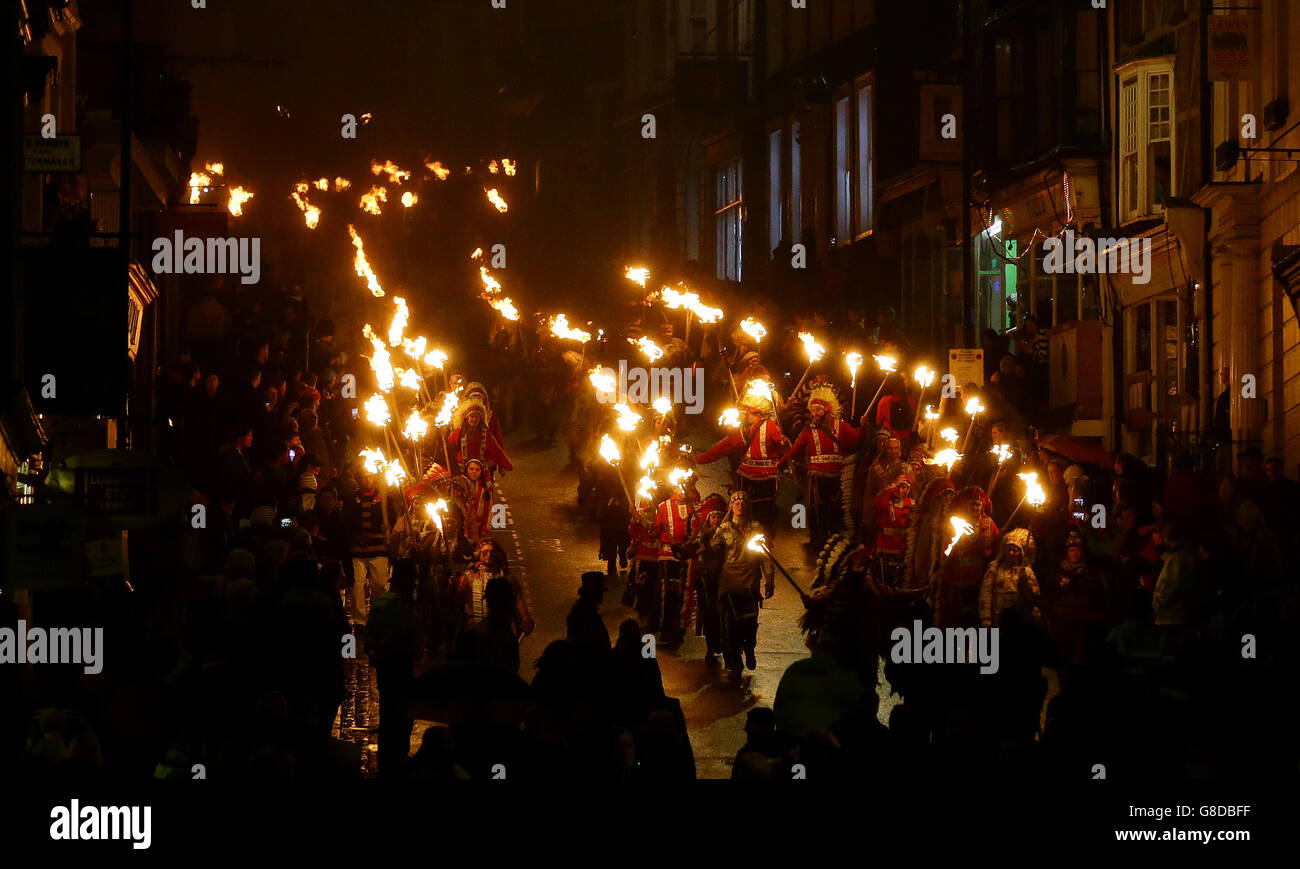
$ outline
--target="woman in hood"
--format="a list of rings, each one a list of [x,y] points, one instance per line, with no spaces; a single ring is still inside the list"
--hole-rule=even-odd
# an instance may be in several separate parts
[[[1031,566],[1035,552],[1034,543],[1028,529],[1016,528],[1003,535],[999,545],[999,555],[987,569],[980,586],[980,620],[983,627],[996,627],[999,623],[1002,612],[1009,607],[1017,607],[1029,612],[1036,607],[1040,589]]]

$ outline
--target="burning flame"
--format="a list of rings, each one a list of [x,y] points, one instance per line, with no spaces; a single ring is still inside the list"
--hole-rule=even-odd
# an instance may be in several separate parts
[[[502,165],[505,175],[509,177],[512,177],[516,175],[517,167],[517,162],[509,158],[502,158]]]
[[[656,362],[665,355],[665,351],[654,343],[648,336],[643,336],[634,343],[640,348],[650,362]]]
[[[211,178],[207,174],[199,172],[192,172],[188,185],[190,189],[190,204],[197,204],[199,201],[200,192],[208,188],[211,183]]]
[[[668,477],[669,483],[675,487],[684,485],[695,473],[689,469],[675,468],[669,472]]]
[[[485,288],[485,292],[490,295],[498,293],[502,291],[503,287],[488,271],[487,266],[480,266],[480,275]]]
[[[371,367],[376,376],[377,384],[382,392],[386,394],[393,390],[395,382],[395,373],[390,360],[390,355],[386,349],[380,347],[375,350],[370,359]]]
[[[972,417],[984,411],[985,407],[980,402],[978,397],[973,397],[968,400],[965,406],[965,412]]]
[[[597,392],[603,394],[613,394],[616,389],[616,379],[611,369],[603,368],[598,366],[593,368],[589,374],[589,380]]]
[[[222,175],[224,172],[224,164],[221,162],[207,162],[205,165],[205,169],[216,175]]]
[[[478,247],[471,255],[471,259],[477,259],[481,257],[483,253],[482,247]]]
[[[498,163],[495,159],[490,161],[489,168],[489,172],[492,174],[498,174],[500,170]]]
[[[510,298],[506,297],[501,299],[494,299],[489,302],[490,306],[496,310],[506,319],[512,321],[519,321],[519,314],[517,309]]]
[[[856,378],[860,367],[863,361],[862,353],[852,352],[845,355],[846,363],[850,371],[852,380],[852,386],[856,386]]]
[[[390,461],[384,470],[386,484],[391,487],[395,487],[401,484],[406,478],[406,473],[404,469],[398,461]]]
[[[306,224],[309,229],[315,229],[318,224],[321,212],[319,208],[311,204],[295,190],[290,195],[304,215]]]
[[[423,336],[419,336],[415,339],[403,338],[402,343],[404,351],[410,358],[418,361],[425,353],[425,349],[427,345],[427,339]]]
[[[602,458],[610,464],[617,467],[621,459],[621,455],[617,446],[608,433],[603,435],[600,443],[599,452]]]
[[[432,171],[439,181],[445,181],[451,173],[451,170],[447,169],[438,161],[426,161],[426,167]]]
[[[228,209],[231,215],[236,216],[243,216],[242,210],[244,202],[254,197],[253,193],[237,186],[229,188],[229,194]]]
[[[940,437],[945,441],[949,443],[956,443],[959,436],[955,428],[950,427],[946,427],[939,432]]]
[[[440,427],[450,425],[453,419],[453,415],[458,403],[458,398],[456,392],[449,392],[445,394],[442,407],[435,419],[435,425]]]
[[[656,440],[650,442],[645,451],[640,461],[640,468],[647,471],[660,465],[660,442]]]
[[[613,407],[618,416],[617,424],[622,431],[632,432],[642,420],[642,416],[625,403],[619,403]]]
[[[357,455],[363,459],[363,466],[367,473],[374,474],[378,472],[380,468],[388,463],[381,449],[376,447],[375,449],[362,449]]]
[[[954,448],[947,448],[937,452],[934,457],[933,464],[944,467],[946,471],[950,472],[953,466],[960,458],[960,454]]]
[[[363,126],[367,124],[372,120],[373,116],[371,112],[364,112],[360,117]]]
[[[950,521],[954,531],[954,536],[944,552],[945,557],[950,555],[957,541],[963,537],[972,534],[974,530],[970,523],[958,516],[951,516]]]
[[[392,297],[396,310],[392,319],[388,333],[389,346],[396,346],[402,343],[403,333],[408,321],[408,308],[406,300],[401,297]]]
[[[817,362],[822,358],[825,352],[825,348],[816,342],[813,336],[807,332],[801,332],[798,336],[800,340],[803,344],[809,358],[810,364]]]
[[[435,368],[439,370],[444,370],[444,367],[449,357],[443,350],[434,348],[423,359],[424,364]]]
[[[718,425],[726,427],[739,428],[741,424],[740,411],[736,408],[732,407],[724,410],[718,420]]]
[[[1026,491],[1026,499],[1032,507],[1037,507],[1042,505],[1046,500],[1046,495],[1044,490],[1038,482],[1036,471],[1016,474],[1025,483]]]
[[[372,161],[371,166],[372,174],[377,175],[383,173],[387,175],[391,183],[400,184],[404,181],[409,179],[411,175],[410,171],[403,170],[398,167],[390,160],[386,160],[382,165],[377,161]]]
[[[873,358],[882,372],[889,373],[893,373],[897,371],[897,360],[893,357],[886,355],[875,355]]]
[[[753,552],[767,554],[768,550],[765,541],[765,535],[761,534],[757,534],[750,538],[747,544],[747,549]]]
[[[402,387],[418,393],[421,388],[422,380],[418,372],[413,369],[397,369],[398,375],[398,382]]]
[[[444,499],[439,499],[435,501],[426,502],[425,507],[427,513],[430,519],[440,532],[443,530],[442,515],[448,511],[449,507],[448,502]]]
[[[1011,450],[1008,444],[997,444],[990,449],[990,453],[997,456],[999,464],[1008,460],[1011,456]]]
[[[349,224],[348,231],[356,251],[354,262],[357,275],[366,278],[368,287],[374,297],[383,297],[385,294],[373,270],[366,259],[362,240],[355,230],[353,226]]]
[[[632,267],[628,266],[624,277],[638,284],[644,289],[650,273],[648,269],[644,267]]]
[[[934,409],[933,405],[926,405],[924,412],[924,419],[929,420],[939,419],[939,413]]]
[[[913,377],[914,381],[924,389],[929,387],[937,376],[935,371],[925,366],[920,366],[914,372]]]
[[[756,379],[749,382],[746,393],[747,397],[756,397],[765,399],[769,401],[774,401],[774,386],[768,380]]]
[[[295,185],[295,192],[301,194],[305,194],[310,190],[310,185],[308,181],[304,180],[299,182]]]
[[[660,396],[653,401],[651,406],[660,416],[665,416],[672,411],[673,405],[672,400],[665,396]]]
[[[350,180],[341,176],[334,179],[334,188],[335,192],[349,189],[351,185]]]
[[[385,426],[392,418],[386,401],[381,394],[374,394],[364,402],[364,408],[367,421],[376,426]]]
[[[418,202],[418,196],[412,192],[408,191],[402,194],[401,203],[405,208],[409,208]]]
[[[742,331],[743,331],[755,340],[755,342],[760,342],[767,335],[767,329],[762,323],[753,318],[746,318],[739,324]]]
[[[591,333],[568,326],[567,315],[561,314],[552,318],[550,322],[551,331],[554,336],[565,339],[578,341],[585,344],[592,340]]]
[[[330,184],[328,177],[320,177],[315,183],[316,188],[321,191],[328,191]]]
[[[423,439],[427,434],[429,426],[427,421],[422,418],[417,410],[413,409],[405,424],[403,431],[403,435],[409,440],[416,441]]]
[[[638,482],[637,488],[635,493],[638,500],[644,499],[649,500],[653,499],[655,491],[655,484],[652,478],[647,474],[642,477]]]
[[[495,187],[486,191],[486,194],[489,201],[499,212],[504,213],[508,210],[508,205]]]
[[[700,297],[696,293],[688,291],[680,291],[665,286],[658,294],[668,309],[686,309],[692,312],[701,323],[707,324],[716,322],[723,317],[723,309],[711,307],[701,302]]]
[[[387,193],[385,188],[377,186],[372,186],[370,192],[362,195],[360,202],[361,208],[368,213],[375,215],[379,215],[383,212],[379,203],[387,201]]]

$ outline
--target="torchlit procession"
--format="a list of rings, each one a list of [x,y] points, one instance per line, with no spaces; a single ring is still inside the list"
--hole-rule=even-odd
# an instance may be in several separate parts
[[[545,783],[570,825],[598,786],[719,780],[848,784],[878,818],[871,841],[937,827],[1011,819],[1049,841],[1249,838],[1264,799],[1240,784],[1294,785],[1300,769],[1293,684],[1300,661],[1300,434],[1300,134],[1284,95],[1300,86],[1287,46],[1300,14],[1283,0],[1236,8],[1173,2],[656,0],[315,3],[301,16],[275,4],[25,0],[16,6],[12,184],[7,401],[1,417],[0,768],[25,796],[50,783],[56,803],[35,802],[41,840],[128,838],[142,851],[191,796],[100,806],[114,786],[203,780],[263,800],[262,785],[307,783],[356,814],[398,824],[362,782],[413,785],[423,799],[456,781]],[[400,796],[433,830],[500,848],[447,813]],[[639,832],[668,811],[614,799]],[[188,812],[189,835],[212,834],[210,813]],[[1208,796],[1137,794],[1209,784]]]

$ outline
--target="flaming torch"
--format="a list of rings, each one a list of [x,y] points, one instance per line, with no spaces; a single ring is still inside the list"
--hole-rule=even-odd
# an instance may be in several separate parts
[[[636,283],[644,290],[646,285],[646,281],[650,275],[648,268],[642,267],[634,267],[628,266],[624,277]]]
[[[741,424],[740,412],[738,408],[732,407],[724,410],[718,420],[720,426],[732,428],[740,428]]]
[[[242,206],[244,202],[254,197],[253,193],[237,186],[229,188],[229,194],[228,209],[230,214],[234,216],[243,216]]]
[[[852,396],[851,405],[851,419],[856,421],[856,382],[858,373],[864,357],[858,352],[851,352],[845,355],[846,363],[851,375],[851,392]]]
[[[866,412],[869,416],[872,408],[882,393],[884,387],[888,381],[888,375],[897,371],[897,360],[893,357],[886,355],[875,355],[873,358],[882,374],[884,374],[881,384],[872,400],[869,404]]]
[[[495,187],[486,191],[486,195],[490,203],[501,213],[505,213],[508,209],[508,204],[501,196]]]
[[[373,270],[370,266],[365,255],[363,241],[350,223],[348,229],[352,242],[356,250],[354,265],[357,275],[365,278],[369,289],[374,297],[383,297],[385,294]]]
[[[1046,493],[1038,481],[1036,472],[1024,472],[1016,475],[1025,483],[1025,494],[1011,515],[999,527],[1005,528],[1009,527],[1009,523],[1014,519],[1023,505],[1028,502],[1032,508],[1036,509],[1046,502]]]
[[[598,396],[614,396],[616,392],[616,379],[611,369],[596,366],[589,373],[589,379]]]
[[[990,450],[990,454],[997,456],[997,465],[987,488],[987,493],[990,498],[1000,479],[1000,476],[1006,461],[1012,456],[1012,452],[1008,444],[996,444]]]
[[[551,333],[558,338],[577,341],[583,344],[589,343],[592,339],[591,333],[575,328],[569,328],[567,315],[561,314],[550,319]]]
[[[752,338],[756,344],[760,343],[767,333],[767,329],[762,323],[751,317],[741,321],[739,325],[740,329]]]
[[[978,414],[982,413],[985,409],[978,397],[972,397],[967,402],[965,406],[965,411],[972,418],[962,444],[962,452],[965,452],[966,447],[972,432]]]
[[[934,381],[937,375],[934,370],[924,365],[916,367],[913,373],[913,380],[922,387],[917,400],[918,406],[923,406],[923,400],[925,391]]]
[[[634,431],[643,418],[626,403],[619,403],[613,407],[618,416],[617,424],[622,431],[629,432]]]
[[[813,365],[825,355],[825,348],[816,341],[811,333],[801,332],[798,336],[804,346],[809,362],[803,375],[791,394],[797,393],[810,372]]]
[[[961,457],[957,450],[950,447],[939,451],[935,455],[932,464],[944,467],[946,473],[950,473],[952,468]]]
[[[759,533],[751,537],[747,543],[747,549],[752,552],[765,554],[800,596],[801,600],[808,602],[807,595],[775,557],[766,542],[764,534]]]
[[[439,181],[446,181],[452,170],[446,169],[440,161],[425,161],[426,168],[433,172]]]
[[[647,358],[649,362],[653,363],[659,360],[665,355],[665,351],[657,345],[647,336],[643,336],[633,343],[640,348]]]
[[[953,528],[954,534],[952,539],[944,552],[945,557],[950,555],[957,542],[963,537],[972,534],[974,530],[970,523],[964,519],[958,516],[951,516],[950,521]]]
[[[599,455],[614,468],[630,505],[635,503],[630,490],[622,475],[620,468],[621,464],[621,454],[617,445],[607,432],[602,437],[599,448]]]
[[[426,502],[425,507],[427,513],[430,519],[439,532],[443,532],[443,527],[442,516],[448,511],[449,507],[448,502],[444,499],[439,499],[435,501]]]

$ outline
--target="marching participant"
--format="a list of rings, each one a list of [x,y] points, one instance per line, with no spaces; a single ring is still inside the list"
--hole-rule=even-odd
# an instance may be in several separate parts
[[[771,561],[765,554],[748,549],[748,540],[759,530],[749,511],[749,498],[743,490],[736,490],[731,494],[728,517],[711,533],[710,544],[723,550],[722,564],[718,580],[717,608],[720,616],[720,637],[725,665],[736,679],[741,673],[741,654],[748,669],[756,669],[755,651],[758,623],[760,579],[764,598],[772,598],[775,589]]]
[[[991,504],[981,488],[972,486],[959,491],[952,501],[954,512],[969,521],[974,531],[959,538],[942,568],[942,576],[936,608],[936,624],[943,626],[975,626],[978,618],[977,603],[978,592],[985,568],[997,551],[999,531],[991,515]]]
[[[489,534],[491,514],[493,503],[493,488],[485,473],[484,463],[479,458],[472,458],[464,461],[465,475],[456,479],[453,489],[464,520],[464,532],[469,539],[476,544]]]
[[[911,496],[912,478],[904,473],[875,498],[876,520],[879,530],[875,542],[875,551],[881,562],[882,574],[888,584],[898,585],[898,579],[902,573],[903,560],[906,549],[906,534],[908,518],[915,503]]]
[[[447,440],[448,445],[454,452],[455,461],[463,469],[469,459],[478,459],[484,463],[489,481],[493,479],[497,470],[509,471],[513,468],[498,437],[493,434],[487,422],[487,407],[478,394],[463,398],[453,415],[451,433]]]
[[[659,543],[658,580],[656,599],[661,642],[670,645],[680,644],[684,638],[684,610],[687,573],[687,556],[685,548],[695,529],[698,496],[692,498],[690,476],[685,476],[671,496],[656,507],[652,533]]]
[[[791,445],[775,420],[776,412],[769,391],[755,382],[742,397],[740,409],[744,416],[740,430],[733,432],[695,459],[698,464],[708,464],[726,455],[741,454],[737,472],[739,488],[747,494],[749,507],[770,541],[775,540],[776,512],[775,498],[778,486],[778,460]]]
[[[844,528],[841,479],[846,454],[857,446],[859,431],[840,418],[841,408],[834,390],[828,386],[818,386],[812,390],[808,403],[811,420],[799,434],[793,445],[777,463],[780,468],[806,452],[808,473],[808,502],[811,512],[809,549],[819,552],[830,535]]]

